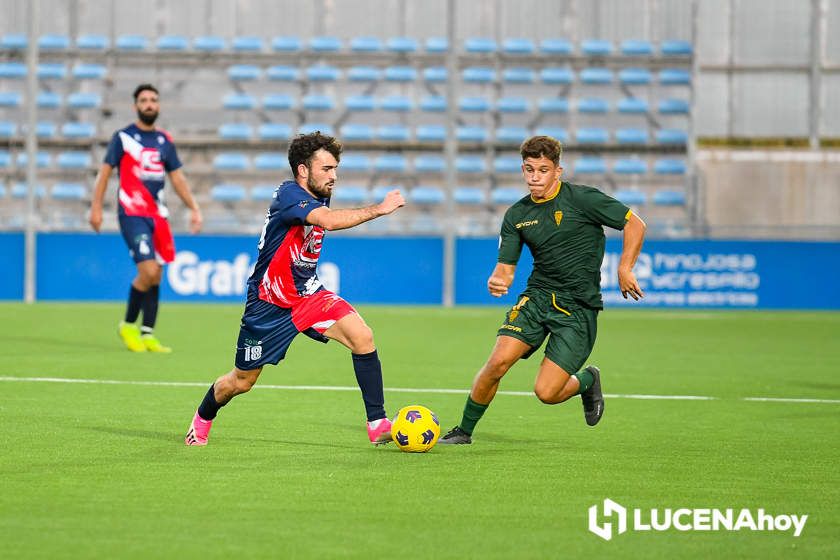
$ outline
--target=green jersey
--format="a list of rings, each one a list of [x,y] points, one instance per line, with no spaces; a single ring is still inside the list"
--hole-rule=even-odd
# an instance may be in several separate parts
[[[604,225],[622,231],[631,214],[629,208],[615,199],[592,187],[561,182],[557,193],[552,198],[537,202],[529,195],[518,201],[506,211],[502,224],[498,256],[498,263],[516,265],[524,243],[528,246],[533,256],[534,266],[527,284],[528,289],[542,289],[556,294],[558,302],[577,303],[596,309],[603,307],[600,291],[600,270],[604,255],[605,244]]]

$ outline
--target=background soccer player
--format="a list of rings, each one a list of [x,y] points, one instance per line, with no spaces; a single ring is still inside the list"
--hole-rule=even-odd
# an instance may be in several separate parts
[[[128,349],[135,352],[151,351],[169,353],[171,349],[162,345],[153,333],[159,304],[159,286],[162,274],[162,263],[172,262],[175,255],[175,247],[168,221],[168,210],[164,204],[163,189],[167,172],[177,194],[191,211],[190,229],[195,234],[202,226],[202,215],[187,182],[171,136],[164,130],[154,126],[160,108],[158,90],[150,84],[141,84],[134,91],[134,105],[139,120],[114,133],[95,183],[89,221],[94,230],[99,232],[102,224],[102,209],[104,196],[112,170],[119,168],[118,218],[121,232],[137,268],[137,273],[131,284],[124,321],[120,323],[118,332]],[[142,308],[143,315],[142,326],[134,325]]]
[[[521,145],[522,171],[530,193],[507,210],[502,223],[497,264],[488,281],[489,292],[497,298],[508,293],[524,243],[533,255],[534,265],[525,290],[507,314],[490,357],[475,377],[460,424],[440,439],[441,444],[470,444],[474,428],[494,397],[501,379],[516,361],[530,357],[548,336],[546,351],[535,381],[535,394],[545,404],[558,404],[580,393],[587,425],[595,426],[603,414],[603,398],[598,367],[589,366],[581,370],[595,343],[598,313],[603,307],[600,291],[600,271],[605,245],[604,225],[624,232],[623,249],[618,270],[619,286],[623,296],[638,300],[643,295],[632,269],[641,250],[646,225],[623,204],[592,187],[560,182],[562,145],[552,137],[535,136]]]
[[[217,379],[205,396],[194,417],[185,439],[186,445],[205,445],[212,422],[220,408],[237,395],[249,391],[255,383],[265,364],[276,364],[283,359],[293,339],[299,332],[324,343],[332,338],[350,349],[357,382],[361,390],[367,417],[367,430],[370,441],[375,444],[390,442],[391,422],[386,418],[381,367],[371,330],[352,306],[333,292],[326,290],[318,278],[316,269],[326,231],[350,228],[380,216],[390,214],[406,203],[398,190],[389,191],[382,202],[365,208],[330,210],[329,203],[335,181],[342,147],[336,139],[316,132],[296,137],[291,143],[288,154],[294,180],[285,182],[275,191],[258,245],[259,253],[254,271],[248,281],[247,301],[240,327],[234,369]]]

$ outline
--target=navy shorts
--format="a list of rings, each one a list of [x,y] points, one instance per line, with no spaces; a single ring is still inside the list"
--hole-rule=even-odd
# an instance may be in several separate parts
[[[119,221],[120,231],[128,247],[130,255],[135,263],[156,258],[153,238],[154,232],[154,219],[148,217],[119,215]]]

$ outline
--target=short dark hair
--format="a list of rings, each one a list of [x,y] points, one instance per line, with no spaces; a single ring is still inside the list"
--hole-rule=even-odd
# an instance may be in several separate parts
[[[340,142],[335,138],[331,136],[323,134],[319,131],[308,134],[301,134],[294,138],[290,144],[288,152],[289,163],[294,177],[298,177],[297,169],[300,164],[304,164],[309,168],[313,157],[316,152],[321,149],[325,150],[335,157],[336,161],[340,161],[340,155],[343,148]]]
[[[158,95],[159,95],[159,91],[152,84],[148,83],[144,83],[137,86],[134,91],[133,96],[135,103],[136,103],[139,96],[141,92],[146,91],[151,91]]]
[[[549,136],[534,136],[521,143],[520,152],[523,160],[527,158],[539,159],[540,157],[544,157],[552,161],[555,165],[559,165],[560,158],[562,154],[562,144],[554,138]]]

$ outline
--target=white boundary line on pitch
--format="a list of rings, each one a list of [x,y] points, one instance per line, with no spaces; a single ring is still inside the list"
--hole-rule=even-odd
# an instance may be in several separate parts
[[[0,381],[15,382],[32,382],[118,385],[181,387],[206,387],[208,383],[190,382],[141,381],[42,377],[26,377],[0,376]],[[722,400],[717,397],[689,395],[655,395],[633,394],[605,394],[604,397],[624,399],[655,400],[709,401]],[[253,386],[259,389],[284,390],[339,391],[359,391],[358,387],[350,386],[279,385],[264,384]],[[786,398],[764,397],[743,397],[736,400],[751,402],[803,403],[810,404],[840,404],[840,399]],[[389,392],[412,393],[465,394],[469,391],[462,389],[427,388],[385,388]],[[519,391],[498,391],[497,394],[511,396],[532,396],[533,392]]]

